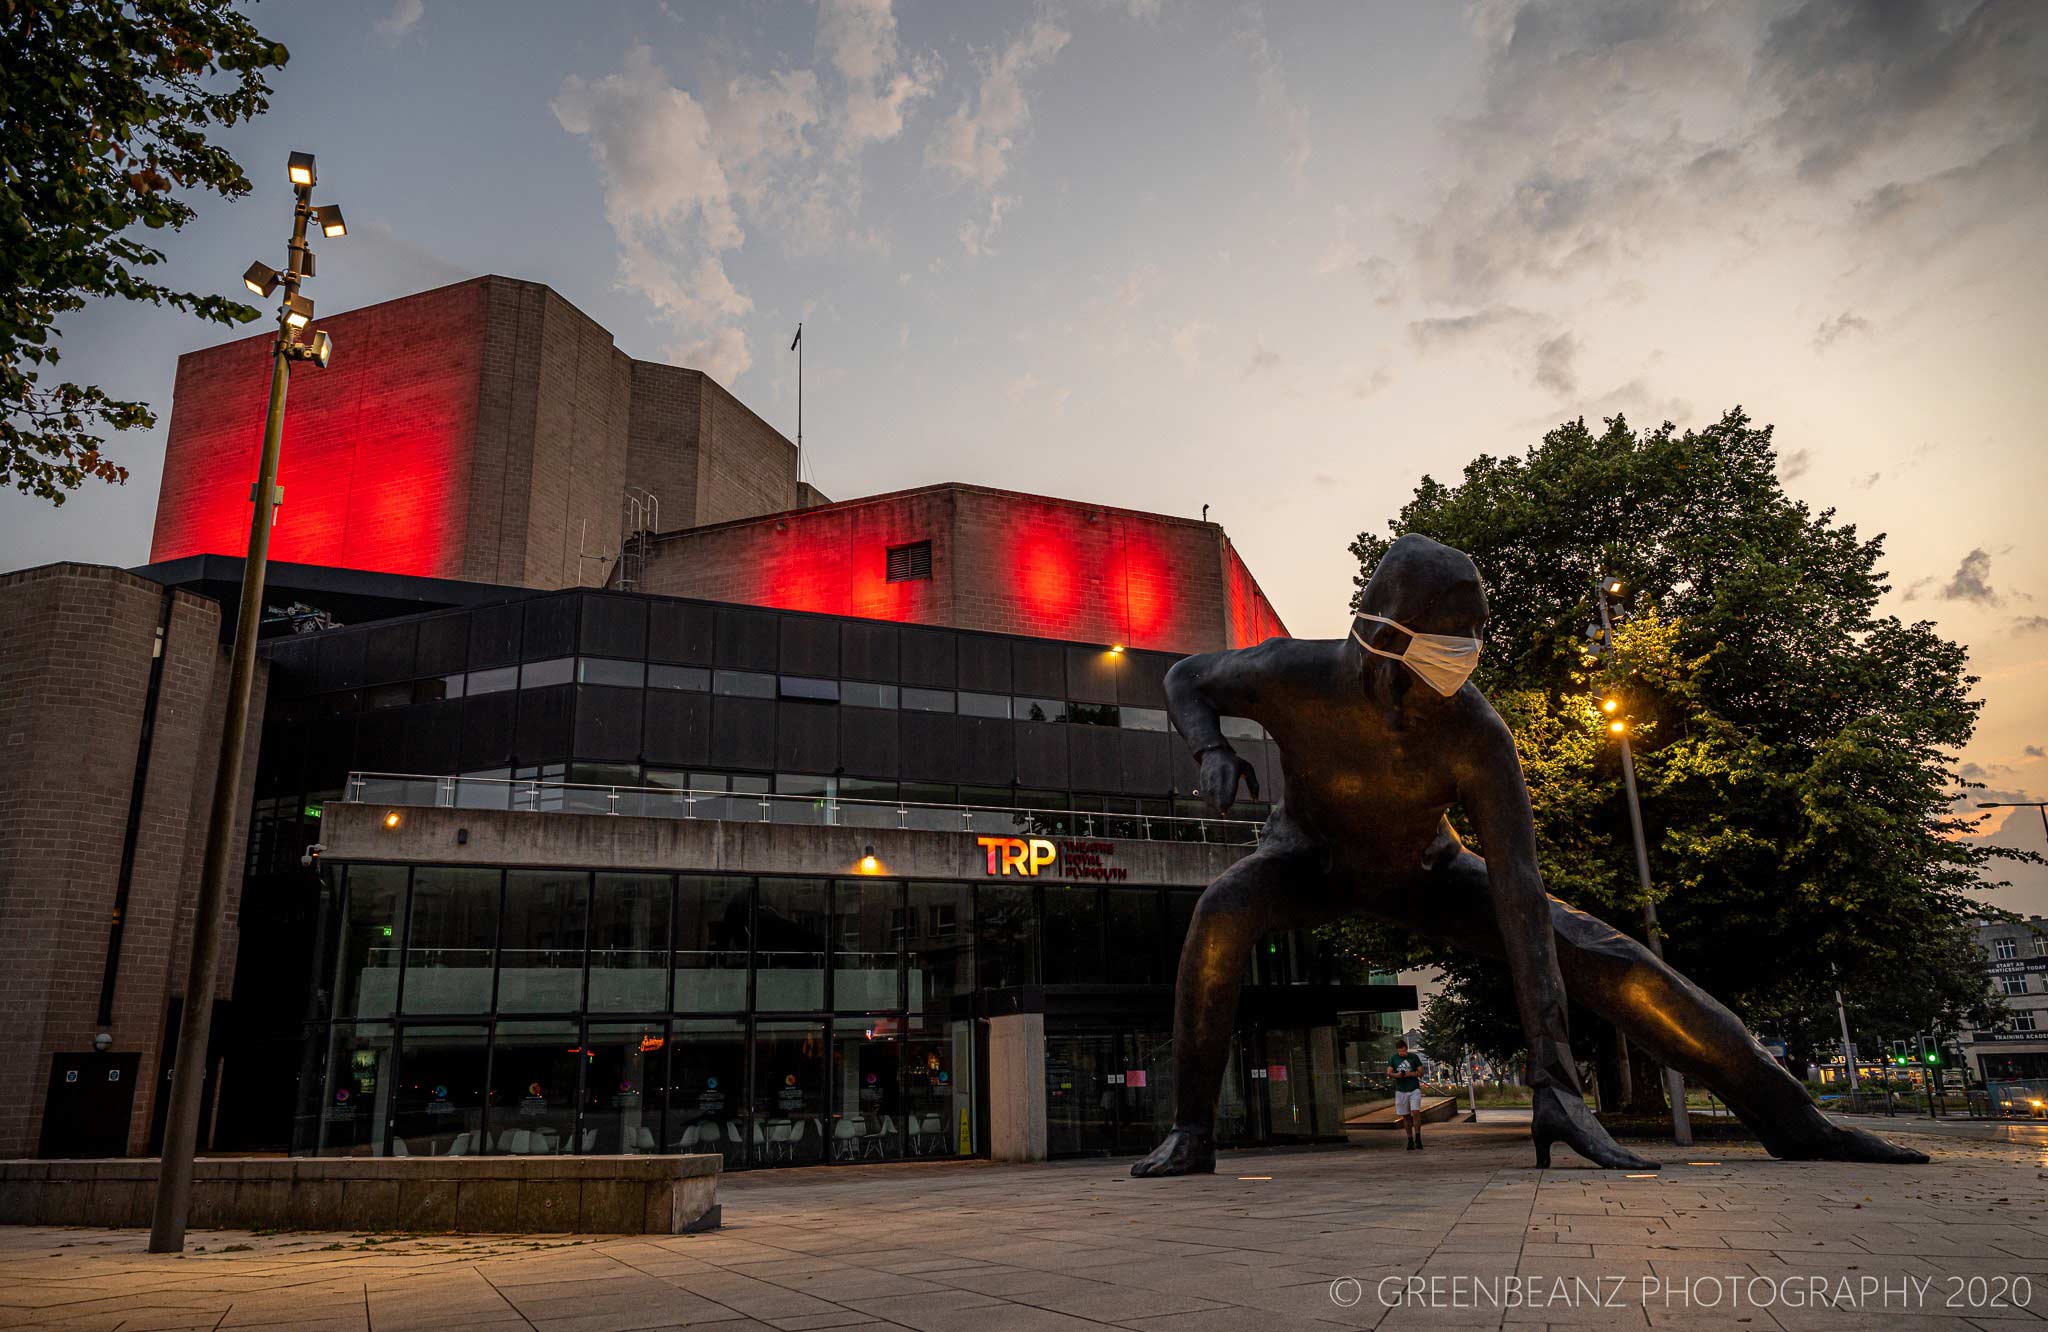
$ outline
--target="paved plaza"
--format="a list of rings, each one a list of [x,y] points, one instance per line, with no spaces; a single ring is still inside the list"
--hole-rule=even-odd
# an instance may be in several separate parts
[[[498,1326],[556,1332],[702,1325],[723,1332],[872,1327],[1060,1332],[1109,1327],[1163,1332],[1418,1327],[2014,1328],[2048,1315],[2048,1143],[2024,1129],[1973,1133],[1898,1122],[1936,1161],[1922,1169],[1772,1163],[1752,1147],[1663,1153],[1667,1168],[1654,1179],[1566,1166],[1535,1172],[1523,1125],[1440,1125],[1423,1153],[1404,1152],[1398,1134],[1365,1134],[1354,1147],[1225,1154],[1214,1179],[1131,1181],[1126,1161],[788,1170],[727,1178],[724,1230],[679,1237],[409,1237],[196,1231],[186,1257],[148,1256],[142,1232],[0,1228],[0,1326],[81,1329],[290,1327],[302,1331]]]

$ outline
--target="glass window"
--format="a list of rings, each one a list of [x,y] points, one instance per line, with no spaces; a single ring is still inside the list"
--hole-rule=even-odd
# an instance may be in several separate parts
[[[1070,797],[1067,792],[1019,789],[1012,796],[1013,804],[1025,813],[1020,816],[1021,831],[1026,835],[1043,836],[1070,835],[1074,830],[1074,823],[1069,813]]]
[[[392,1097],[392,1155],[481,1155],[485,1150],[482,1135],[487,1059],[486,1029],[482,1027],[422,1026],[403,1029],[398,1085]]]
[[[1019,697],[1013,700],[1013,716],[1017,721],[1063,722],[1067,720],[1067,705],[1063,700]]]
[[[1044,974],[1046,984],[1096,984],[1105,981],[1102,963],[1102,908],[1098,888],[1047,886],[1043,908]]]
[[[413,682],[413,702],[428,702],[458,699],[464,696],[464,675],[460,673],[418,679]]]
[[[1118,705],[1075,702],[1068,705],[1067,720],[1073,723],[1110,726],[1118,726],[1120,710]]]
[[[582,683],[641,688],[646,682],[646,669],[642,662],[600,658],[577,658],[577,681]]]
[[[499,947],[500,967],[497,1012],[571,1012],[582,1009],[585,920],[589,875],[582,872],[508,870],[504,914]]]
[[[867,1024],[841,1022],[835,1029],[832,1053],[832,1076],[835,1112],[832,1123],[832,1155],[835,1160],[893,1160],[904,1156],[904,1117],[902,1101],[902,1049],[898,1022],[893,1019],[873,1019]]]
[[[955,712],[955,697],[952,691],[903,687],[899,694],[901,706],[904,710],[944,713]]]
[[[635,1023],[592,1023],[586,1040],[582,1127],[577,1152],[600,1154],[651,1154],[660,1150],[661,1116],[667,1096],[667,1032],[664,1020]]]
[[[2011,960],[2017,957],[2017,941],[2012,937],[2000,937],[1994,940],[1994,951],[1996,960]]]
[[[834,1007],[841,1013],[895,1010],[902,1008],[899,986],[903,885],[896,882],[869,880],[842,880],[834,884],[833,949]]]
[[[381,1155],[384,1149],[384,1125],[391,1116],[393,1031],[389,1024],[361,1024],[337,1023],[328,1035],[324,1076],[309,1087],[311,1101],[303,1108],[294,1143],[295,1153],[344,1156]]]
[[[840,698],[843,705],[891,709],[898,707],[898,686],[890,684],[880,684],[848,680],[841,682]]]
[[[2027,978],[2023,975],[2002,975],[1997,978],[2000,993],[2004,995],[2021,995],[2027,992]]]
[[[727,1166],[745,1164],[749,1137],[745,1085],[747,1047],[744,1024],[738,1020],[678,1020],[672,1025],[670,1055],[668,1151],[683,1153],[722,1152]]]
[[[974,1153],[973,1023],[969,1021],[930,1023],[913,1017],[905,1046],[904,1081],[906,1149],[914,1157],[970,1156]]]
[[[1221,733],[1225,738],[1256,740],[1263,738],[1263,730],[1257,722],[1247,718],[1231,716],[1222,716],[1218,719]]]
[[[1158,897],[1156,890],[1110,888],[1107,897],[1108,946],[1106,976],[1108,983],[1138,985],[1162,983],[1171,979],[1161,971],[1160,946],[1161,928]]]
[[[509,768],[463,773],[456,785],[455,803],[458,808],[506,809],[511,807],[513,789],[511,784],[512,772]]]
[[[958,695],[958,710],[961,715],[1008,719],[1011,715],[1011,701],[1009,696],[962,692]]]
[[[2016,1012],[2011,1015],[2010,1029],[2017,1032],[2030,1032],[2036,1030],[2036,1015],[2032,1012]]]
[[[1169,731],[1167,712],[1161,709],[1121,706],[1120,711],[1120,723],[1123,728],[1159,732]]]
[[[586,1057],[575,1022],[499,1022],[490,1066],[490,1153],[510,1155],[549,1155],[579,1151],[575,1138],[579,1074]]]
[[[651,663],[647,666],[646,681],[649,688],[706,692],[710,689],[711,672],[705,668]]]
[[[823,1025],[816,1022],[763,1021],[756,1024],[754,1048],[755,1075],[752,1134],[753,1161],[764,1164],[808,1163],[823,1160],[826,1105],[826,1080]]]
[[[750,913],[750,880],[739,877],[680,875],[675,910],[675,953],[674,1008],[681,1012],[737,1012],[747,1009],[747,971],[751,936]]]
[[[465,691],[469,696],[507,691],[518,687],[519,667],[500,667],[469,672],[466,678]]]
[[[390,1017],[396,1010],[406,886],[408,871],[404,866],[351,865],[346,872],[346,903],[336,965],[333,1012],[337,1018]]]
[[[840,698],[840,685],[836,680],[788,676],[781,676],[779,682],[780,696],[784,698],[817,701],[838,702]]]
[[[827,891],[822,879],[762,878],[759,882],[755,929],[755,1008],[759,1011],[815,1010],[824,1007],[824,960],[827,932]]]
[[[530,689],[568,683],[575,678],[575,658],[559,657],[541,661],[529,662],[520,667],[519,688]]]
[[[1038,927],[1032,892],[1029,888],[1001,885],[978,885],[975,894],[976,966],[979,984],[990,989],[1038,984]]]
[[[414,701],[411,682],[399,682],[373,686],[363,691],[364,709],[369,710],[405,706]]]
[[[663,993],[667,978],[671,881],[666,874],[598,873],[591,904],[588,1009],[592,1012],[655,1012],[665,1008]]]
[[[908,901],[903,932],[907,961],[907,989],[909,1012],[946,1013],[955,997],[969,995],[974,987],[971,892],[966,884],[915,882],[908,885]]]
[[[720,670],[713,673],[712,690],[715,694],[741,697],[774,698],[777,693],[777,681],[775,676],[750,672]]]
[[[786,798],[771,802],[770,817],[772,822],[814,825],[830,824],[836,784],[835,778],[803,774],[779,774],[774,780],[775,795]]]
[[[414,872],[410,922],[406,938],[406,971],[403,1004],[406,1013],[484,1013],[490,1010],[494,946],[498,921],[500,872],[476,868],[421,867]]]

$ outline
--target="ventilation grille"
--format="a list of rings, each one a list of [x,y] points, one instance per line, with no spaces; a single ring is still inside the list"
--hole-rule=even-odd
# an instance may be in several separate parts
[[[888,582],[930,580],[932,576],[931,542],[927,540],[909,544],[887,549],[886,578]]]

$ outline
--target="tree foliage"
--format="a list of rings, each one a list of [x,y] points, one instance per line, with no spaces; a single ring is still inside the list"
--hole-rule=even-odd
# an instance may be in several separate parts
[[[0,482],[59,505],[88,475],[119,484],[128,472],[101,452],[107,432],[149,427],[156,419],[146,403],[116,399],[97,386],[43,378],[57,362],[56,323],[95,296],[167,304],[217,323],[247,322],[258,311],[225,297],[173,290],[144,273],[165,258],[136,232],[180,228],[196,215],[188,197],[201,190],[236,198],[251,188],[240,167],[208,134],[263,112],[270,92],[262,72],[285,64],[286,49],[262,36],[229,0],[0,0],[0,317]]]
[[[1515,733],[1531,795],[1546,882],[1551,892],[1640,937],[1644,921],[1618,761],[1598,699],[1613,692],[1631,728],[1660,922],[1671,962],[1799,1057],[1838,1039],[1832,992],[1840,984],[1862,1043],[1997,1014],[1972,931],[1990,858],[2010,854],[1962,838],[1955,756],[1971,736],[1979,709],[1963,649],[1926,624],[1878,614],[1883,543],[1785,496],[1777,480],[1770,428],[1754,426],[1739,408],[1705,429],[1637,431],[1616,417],[1596,436],[1581,420],[1558,427],[1524,457],[1478,457],[1453,487],[1425,476],[1388,531],[1423,533],[1470,553],[1485,579],[1493,614],[1477,680]],[[1495,1053],[1520,1041],[1497,967],[1350,926],[1342,941],[1353,950],[1400,950],[1445,968],[1456,1028],[1473,1047]],[[1620,578],[1629,614],[1604,649],[1589,641],[1596,578]],[[1365,533],[1353,544],[1362,588],[1392,537]]]

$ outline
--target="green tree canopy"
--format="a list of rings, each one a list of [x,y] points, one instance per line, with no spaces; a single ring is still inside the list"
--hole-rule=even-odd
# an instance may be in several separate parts
[[[1736,409],[1706,429],[1637,431],[1616,417],[1597,436],[1580,420],[1558,427],[1524,457],[1478,457],[1453,487],[1425,476],[1384,535],[1364,533],[1353,544],[1360,590],[1394,535],[1418,531],[1469,553],[1484,577],[1493,612],[1477,680],[1518,737],[1549,891],[1641,937],[1643,917],[1614,742],[1598,701],[1617,696],[1634,745],[1660,921],[1673,965],[1800,1055],[1836,1040],[1832,993],[1839,981],[1866,1052],[1880,1036],[1997,1012],[1971,932],[1992,850],[1967,839],[1953,800],[1967,786],[1954,767],[1979,713],[1963,649],[1923,623],[1878,614],[1883,542],[1787,497],[1778,483],[1771,434]],[[1444,966],[1449,1000],[1472,1010],[1442,1023],[1491,1053],[1518,1041],[1497,971],[1487,964],[1354,926],[1343,931],[1346,946]],[[1606,646],[1590,640],[1596,578],[1619,578],[1627,614]]]
[[[265,111],[270,91],[262,72],[286,63],[285,48],[262,37],[230,0],[0,0],[0,334],[0,482],[58,504],[89,475],[119,484],[128,471],[101,453],[106,433],[155,424],[147,404],[114,398],[96,386],[43,380],[59,358],[55,324],[91,297],[110,296],[174,306],[216,323],[246,322],[258,311],[225,297],[174,290],[143,275],[165,257],[134,230],[179,229],[196,215],[188,197],[204,190],[232,198],[247,193],[250,184],[233,158],[209,139],[209,132]]]

